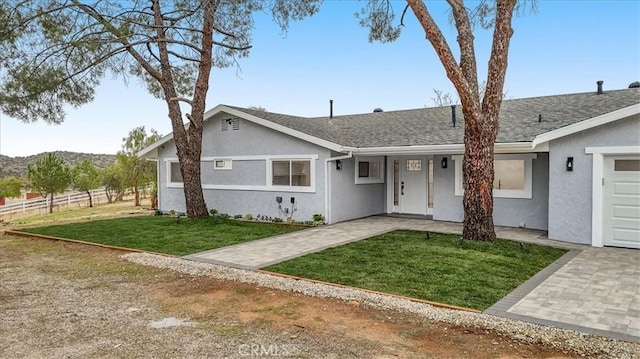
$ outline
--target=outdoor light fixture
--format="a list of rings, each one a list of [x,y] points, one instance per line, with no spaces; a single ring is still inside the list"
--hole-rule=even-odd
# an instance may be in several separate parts
[[[445,169],[446,168],[448,167],[448,159],[447,157],[443,157],[441,161],[441,168]]]
[[[573,171],[573,157],[567,157],[566,164],[566,171]]]
[[[342,164],[341,160],[336,160],[336,170],[341,170],[342,168]]]

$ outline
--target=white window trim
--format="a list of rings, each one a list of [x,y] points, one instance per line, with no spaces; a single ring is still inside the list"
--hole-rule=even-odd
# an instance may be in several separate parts
[[[231,170],[232,168],[232,159],[226,158],[215,158],[211,161],[214,163],[214,170]],[[219,162],[222,161],[223,163],[223,167],[217,167],[217,162]]]
[[[209,184],[203,184],[201,188],[209,190],[229,190],[252,191],[281,192],[316,193],[316,162],[318,159],[318,154],[309,154],[307,155],[258,155],[236,156],[214,157],[201,157],[201,162],[212,162],[216,160],[243,161],[264,161],[266,172],[265,185],[231,185]],[[310,186],[271,186],[272,160],[310,161]],[[166,188],[184,188],[183,182],[171,182],[170,173],[170,163],[178,163],[178,158],[165,158],[166,180]]]
[[[532,180],[533,182],[532,160],[537,158],[537,154],[533,154],[498,154],[494,155],[494,160],[524,160],[525,165],[524,168],[524,189],[518,190],[493,189],[493,198],[511,198],[532,199]],[[463,196],[464,192],[463,185],[463,175],[462,169],[463,155],[452,155],[452,160],[454,161],[455,175],[455,196]]]
[[[266,160],[266,185],[264,190],[269,191],[305,192],[315,192],[316,183],[315,164],[315,158],[307,157],[277,157],[275,156]],[[310,186],[280,186],[271,184],[273,180],[272,176],[273,172],[272,162],[275,161],[310,161]]]
[[[604,217],[603,198],[604,186],[603,182],[604,178],[604,156],[636,154],[640,154],[640,146],[603,146],[601,147],[585,147],[585,154],[592,154],[592,171],[593,175],[592,180],[592,232],[591,245],[595,247],[603,247],[603,225]]]
[[[356,156],[354,160],[354,180],[355,184],[367,184],[384,183],[385,174],[384,157],[381,156],[377,157],[360,157]],[[359,177],[359,162],[377,162],[379,165],[379,177]]]

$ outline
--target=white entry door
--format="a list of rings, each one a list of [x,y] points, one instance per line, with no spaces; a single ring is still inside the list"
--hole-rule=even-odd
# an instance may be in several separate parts
[[[603,236],[603,245],[631,248],[640,248],[640,156],[612,156],[605,158],[604,163]]]
[[[428,212],[428,178],[430,162],[426,156],[403,156],[392,158],[389,168],[393,181],[389,181],[391,188],[392,212],[407,214],[415,214],[426,215]]]

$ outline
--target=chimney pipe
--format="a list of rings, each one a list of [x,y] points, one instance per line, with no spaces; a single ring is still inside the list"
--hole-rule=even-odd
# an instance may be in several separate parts
[[[454,127],[456,127],[456,105],[454,104],[455,105],[451,105],[451,114],[452,112],[451,118],[453,126]]]
[[[331,100],[333,99],[329,100],[330,106],[330,113],[329,118],[333,118],[333,100]]]
[[[598,95],[603,94],[603,81],[601,80],[599,81],[597,81],[597,93]]]

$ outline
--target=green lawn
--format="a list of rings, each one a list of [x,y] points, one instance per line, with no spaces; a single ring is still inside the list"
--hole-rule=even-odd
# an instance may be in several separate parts
[[[460,246],[459,235],[430,234],[430,239],[426,239],[425,232],[411,231],[397,231],[297,258],[264,268],[264,270],[417,298],[481,310],[489,307],[536,273],[563,255],[566,250],[525,243],[523,252],[517,242],[502,240],[492,243],[466,241]]]
[[[176,255],[184,255],[231,245],[299,230],[305,227],[281,224],[249,222],[226,219],[181,219],[177,224],[175,218],[163,216],[139,216],[49,226],[21,229],[22,231],[58,237],[145,250]]]

